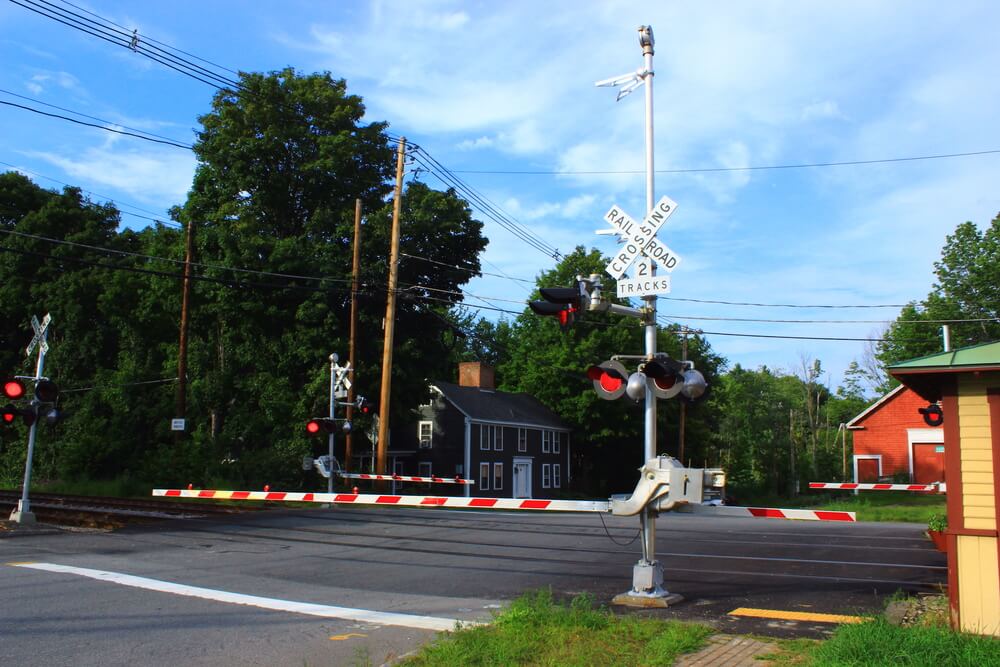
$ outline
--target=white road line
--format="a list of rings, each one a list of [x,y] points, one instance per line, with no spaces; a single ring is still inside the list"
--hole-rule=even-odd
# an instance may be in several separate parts
[[[222,602],[252,606],[271,610],[370,623],[438,631],[449,631],[455,629],[458,619],[424,616],[341,607],[268,598],[203,588],[113,572],[47,563],[28,562],[24,563],[9,563],[14,566],[58,573],[78,575],[98,580],[137,588]]]

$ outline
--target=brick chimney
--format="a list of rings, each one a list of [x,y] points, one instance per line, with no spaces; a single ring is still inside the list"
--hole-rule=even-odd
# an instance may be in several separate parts
[[[482,389],[495,390],[495,377],[493,368],[478,362],[459,362],[459,386],[466,387],[476,387]]]

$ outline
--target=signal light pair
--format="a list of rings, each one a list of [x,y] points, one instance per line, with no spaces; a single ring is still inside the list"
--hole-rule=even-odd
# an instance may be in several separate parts
[[[34,393],[36,400],[41,403],[54,403],[57,401],[59,392],[58,386],[51,380],[42,378],[36,381]],[[24,381],[18,378],[6,378],[3,382],[3,393],[6,398],[12,400],[19,400],[25,397],[26,393],[26,387]]]
[[[334,433],[337,429],[336,420],[328,418],[313,418],[306,422],[306,433],[311,436]],[[344,421],[340,428],[345,433],[350,433],[352,427],[350,421]]]
[[[588,368],[587,375],[593,382],[594,388],[600,398],[607,400],[615,400],[625,395],[635,401],[644,400],[646,387],[649,387],[657,398],[669,399],[679,395],[689,401],[693,401],[703,396],[707,387],[703,375],[688,364],[664,357],[643,363],[637,371],[630,374],[621,362],[614,360],[606,361]]]

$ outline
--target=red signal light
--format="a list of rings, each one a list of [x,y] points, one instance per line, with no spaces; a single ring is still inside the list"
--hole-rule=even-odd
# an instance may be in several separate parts
[[[590,366],[587,370],[587,376],[593,383],[594,388],[600,398],[607,400],[617,399],[625,393],[628,372],[619,361],[607,361],[600,364]]]
[[[7,405],[2,408],[2,412],[0,412],[0,419],[2,419],[2,424],[7,425],[12,424],[18,414],[18,410],[11,405]]]
[[[25,385],[21,380],[14,378],[10,378],[5,380],[4,381],[3,388],[4,394],[8,399],[17,400],[23,398],[25,393]]]
[[[322,429],[320,422],[314,419],[308,421],[306,425],[306,432],[310,435],[315,435],[319,433]]]

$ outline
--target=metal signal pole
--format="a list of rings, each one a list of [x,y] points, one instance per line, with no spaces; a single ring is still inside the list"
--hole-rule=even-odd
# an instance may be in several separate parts
[[[396,305],[396,291],[398,280],[398,268],[401,202],[404,172],[405,138],[400,137],[397,153],[396,181],[394,195],[391,239],[389,281],[387,299],[382,367],[381,388],[379,407],[380,413],[377,450],[377,463],[375,473],[386,474],[386,461],[389,431],[390,397],[393,349],[394,325]]]

